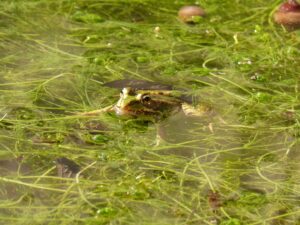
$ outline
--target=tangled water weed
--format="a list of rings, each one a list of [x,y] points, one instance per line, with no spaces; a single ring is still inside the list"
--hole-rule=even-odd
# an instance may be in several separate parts
[[[119,0],[96,1],[44,0],[9,1],[3,0],[0,4],[0,80],[0,147],[0,189],[1,193],[0,218],[5,224],[204,224],[294,224],[300,223],[299,194],[300,189],[299,154],[299,31],[289,32],[273,23],[272,15],[281,1],[198,1],[208,14],[193,25],[184,24],[177,19],[177,10],[184,5],[194,3],[189,1]],[[115,103],[119,99],[118,91],[102,84],[118,79],[137,79],[171,84],[193,96],[202,103],[209,104],[214,111],[213,115],[194,118],[169,118],[160,125],[164,128],[163,141],[156,146],[156,125],[130,119],[124,120],[107,113],[93,117],[81,116],[77,113],[103,108]]]

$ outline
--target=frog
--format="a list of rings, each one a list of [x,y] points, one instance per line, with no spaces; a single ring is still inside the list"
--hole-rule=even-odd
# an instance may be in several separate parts
[[[122,84],[126,87],[121,88],[120,96],[116,104],[97,110],[81,113],[81,115],[91,116],[100,114],[104,112],[110,112],[114,113],[118,116],[136,118],[152,121],[156,123],[178,113],[182,113],[186,116],[201,116],[211,114],[212,108],[207,104],[193,104],[191,98],[185,94],[183,90],[178,90],[169,85],[160,85],[159,83],[139,80],[118,80],[104,84],[109,87],[120,88]]]
[[[107,83],[104,86],[115,88],[120,88],[121,90],[119,98],[113,105],[100,109],[88,112],[81,113],[81,116],[97,116],[103,113],[112,113],[119,118],[127,119],[128,118],[133,118],[137,121],[142,121],[148,124],[150,123],[155,125],[157,133],[156,137],[155,146],[157,146],[167,141],[164,137],[168,136],[167,127],[169,127],[169,123],[175,124],[186,123],[187,120],[183,119],[182,116],[187,117],[207,117],[211,116],[213,111],[211,106],[202,102],[199,104],[193,104],[193,98],[186,94],[185,90],[175,89],[171,86],[149,81],[135,80],[119,80]]]
[[[180,111],[181,107],[182,101],[178,98],[176,93],[171,91],[153,90],[138,90],[130,87],[126,87],[121,90],[120,97],[116,104],[114,105],[113,109],[118,116],[129,116],[137,118],[141,118],[146,120],[150,120],[159,121],[164,119]]]

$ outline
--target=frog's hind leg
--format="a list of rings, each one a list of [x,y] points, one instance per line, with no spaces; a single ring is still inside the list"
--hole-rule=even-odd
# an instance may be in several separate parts
[[[165,131],[160,124],[156,124],[155,127],[156,125],[156,137],[155,146],[159,146],[165,144],[163,143],[167,143],[167,141],[163,138],[165,135]]]
[[[211,106],[208,105],[203,103],[196,106],[193,106],[189,104],[185,103],[183,103],[182,106],[182,110],[186,116],[198,116],[196,117],[208,116],[212,114],[213,114],[213,110],[212,110]]]

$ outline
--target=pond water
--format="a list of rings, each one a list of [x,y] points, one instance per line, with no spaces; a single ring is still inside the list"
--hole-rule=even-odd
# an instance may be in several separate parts
[[[194,25],[183,24],[176,16],[180,6],[196,3],[191,1],[118,0],[96,1],[43,0],[9,1],[3,0],[0,4],[0,119],[0,220],[7,224],[221,224],[300,224],[299,109],[299,32],[286,30],[273,22],[272,15],[281,1],[197,1],[208,13]],[[111,113],[104,113],[94,116],[85,116],[80,113],[101,109],[116,103],[119,98],[119,88],[106,87],[105,83],[122,79],[131,79],[157,82],[173,86],[196,99],[195,104],[205,104],[211,107],[212,113],[200,116],[185,116],[179,113],[155,124],[132,118],[121,118]]]

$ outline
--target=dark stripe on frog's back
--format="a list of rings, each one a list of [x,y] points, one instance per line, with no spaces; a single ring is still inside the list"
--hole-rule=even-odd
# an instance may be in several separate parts
[[[177,101],[182,103],[184,102],[192,105],[200,100],[191,95],[184,94],[184,92],[182,89],[181,91],[176,89],[172,90],[164,90],[160,89],[162,90],[151,90],[151,93],[159,95],[169,96],[171,100],[172,99],[177,99]],[[142,90],[145,95],[148,92],[144,92],[145,90]]]
[[[192,105],[198,102],[199,102],[199,98],[196,97],[195,99],[195,96],[184,94],[182,94],[179,98],[181,101],[189,104]]]
[[[176,97],[172,96],[173,95],[168,95],[164,93],[159,93],[159,92],[156,94],[149,94],[151,101],[156,102],[152,105],[148,105],[150,106],[144,105],[147,107],[151,108],[155,110],[159,110],[163,111],[168,109],[171,111],[175,109],[173,108],[180,107],[182,102],[182,101]],[[160,95],[165,97],[162,98],[159,98]]]

